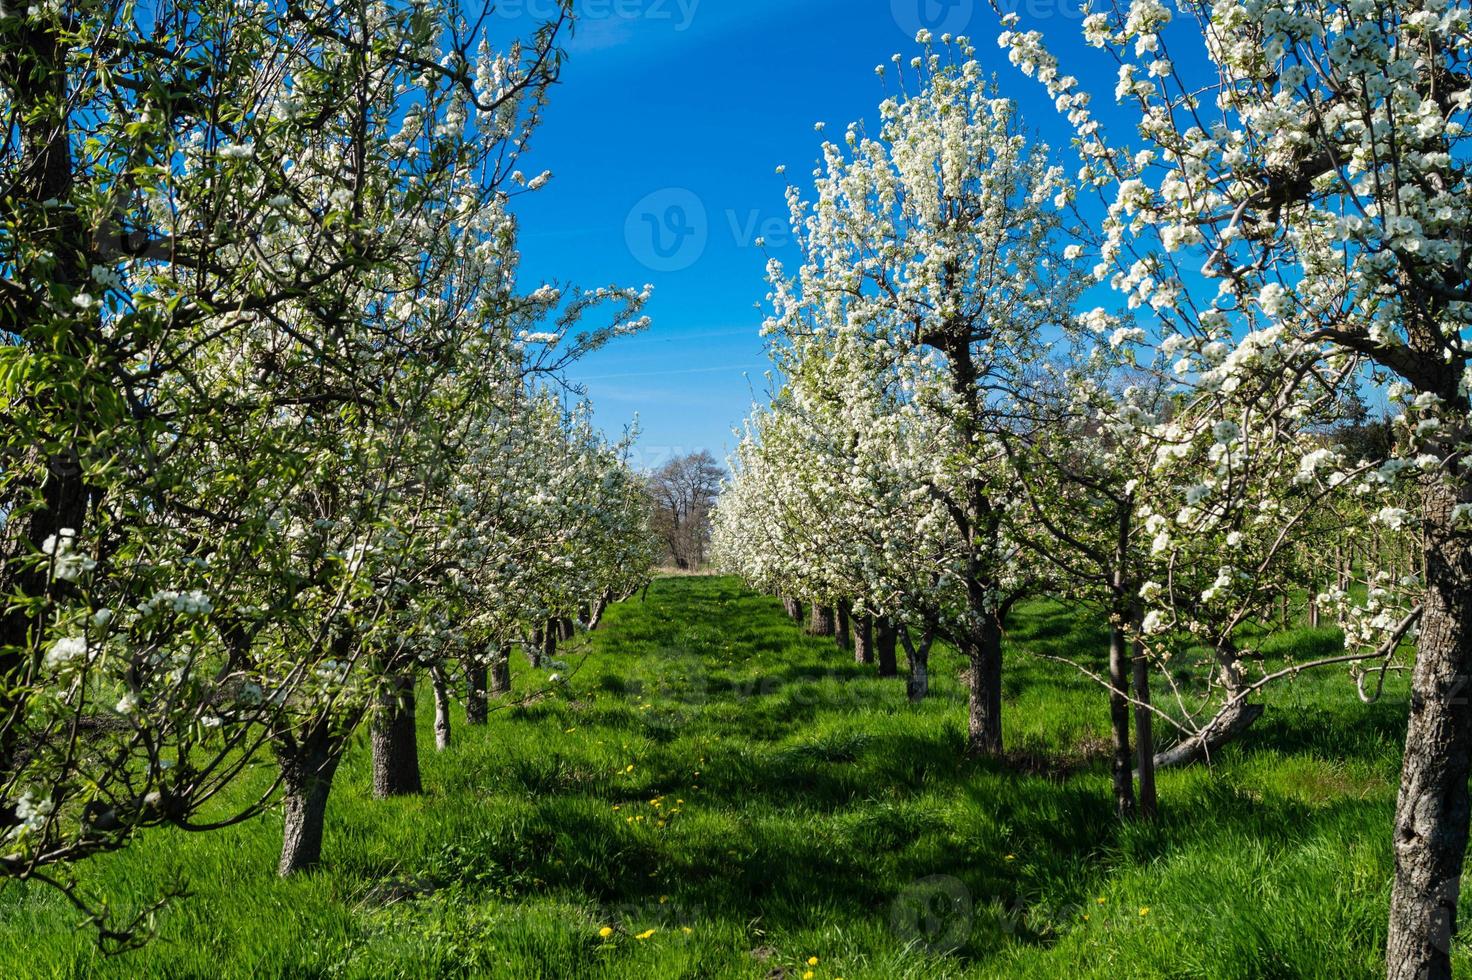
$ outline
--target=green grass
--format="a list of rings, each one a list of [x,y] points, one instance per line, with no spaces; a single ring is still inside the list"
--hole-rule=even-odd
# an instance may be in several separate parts
[[[39,886],[0,890],[0,975],[8,977],[633,977],[847,977],[1366,977],[1380,971],[1391,862],[1389,835],[1405,710],[1401,687],[1373,707],[1361,704],[1342,674],[1303,678],[1272,691],[1269,710],[1250,735],[1204,768],[1161,774],[1159,822],[1125,826],[1112,819],[1103,692],[1071,669],[1024,653],[1061,652],[1098,662],[1104,639],[1093,623],[1045,602],[1021,609],[1009,634],[1005,728],[1011,754],[1007,764],[962,760],[964,696],[953,651],[932,655],[934,697],[919,708],[906,704],[902,681],[876,679],[827,641],[804,637],[770,601],[725,578],[659,579],[647,596],[613,608],[599,633],[568,648],[572,679],[560,693],[495,713],[486,729],[456,728],[456,745],[435,755],[423,706],[424,797],[382,803],[369,798],[366,745],[355,745],[333,789],[322,873],[285,882],[274,877],[280,816],[211,834],[150,831],[128,849],[78,868],[83,884],[109,894],[119,909],[141,904],[178,879],[193,893],[160,915],[158,939],[141,951],[106,958],[57,895]],[[1310,653],[1329,639],[1306,629],[1272,638],[1279,651]],[[532,691],[544,676],[521,668],[517,686]]]

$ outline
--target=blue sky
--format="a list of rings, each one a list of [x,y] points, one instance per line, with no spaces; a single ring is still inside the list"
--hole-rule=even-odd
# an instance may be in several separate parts
[[[758,331],[764,312],[766,258],[754,240],[765,235],[770,253],[788,261],[785,185],[807,179],[822,140],[813,125],[823,120],[834,137],[853,119],[870,118],[888,93],[873,69],[896,53],[915,54],[914,33],[923,24],[974,36],[982,59],[1023,105],[1029,124],[1054,145],[1067,145],[1062,123],[1036,83],[1020,78],[994,43],[998,21],[985,0],[577,0],[581,17],[564,72],[524,170],[552,169],[554,178],[544,191],[521,198],[523,273],[529,283],[551,278],[583,285],[653,283],[652,329],[591,356],[571,376],[586,385],[603,427],[616,432],[637,415],[642,433],[636,463],[653,466],[668,454],[706,448],[722,460],[734,446],[732,432],[764,389],[766,364]],[[1069,0],[1025,0],[1024,19],[1069,42],[1078,36],[1076,5]],[[528,25],[552,0],[502,0],[499,16]]]

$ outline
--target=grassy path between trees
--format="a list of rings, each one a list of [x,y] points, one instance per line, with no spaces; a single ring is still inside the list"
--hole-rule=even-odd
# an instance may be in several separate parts
[[[434,754],[427,691],[420,713],[425,796],[385,802],[370,799],[366,741],[360,737],[338,778],[329,811],[323,871],[294,881],[275,878],[280,815],[212,834],[150,833],[125,852],[95,860],[78,873],[122,907],[142,903],[177,879],[192,893],[159,916],[159,937],[143,951],[105,958],[60,898],[39,886],[0,890],[0,977],[626,977],[913,978],[958,977],[1370,977],[1380,970],[1391,861],[1388,839],[1406,707],[1401,686],[1367,707],[1340,674],[1280,686],[1258,728],[1205,769],[1161,774],[1162,818],[1153,826],[1122,826],[1111,815],[1104,692],[1066,666],[1027,656],[1028,649],[1102,662],[1105,638],[1080,617],[1046,603],[1023,608],[1009,634],[1006,686],[1007,765],[962,760],[964,705],[959,658],[944,648],[932,654],[933,699],[917,708],[906,703],[902,680],[879,680],[828,641],[802,636],[774,600],[753,595],[729,578],[661,578],[647,595],[611,609],[602,630],[567,647],[568,683],[529,704],[495,711],[488,727],[468,730],[457,712],[454,746]],[[1334,636],[1304,629],[1273,639],[1311,653]],[[547,683],[518,657],[516,687],[523,696]],[[1472,969],[1464,940],[1457,963]]]

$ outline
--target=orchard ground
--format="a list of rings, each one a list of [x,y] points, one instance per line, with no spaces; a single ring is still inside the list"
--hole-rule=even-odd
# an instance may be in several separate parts
[[[1396,677],[1382,702],[1364,706],[1341,673],[1301,678],[1270,691],[1268,712],[1249,735],[1205,767],[1160,774],[1161,818],[1153,825],[1123,825],[1112,816],[1104,691],[1069,667],[1028,654],[1054,652],[1101,664],[1106,640],[1089,618],[1043,602],[1022,608],[1011,625],[1006,661],[1006,764],[962,759],[965,706],[960,657],[943,647],[932,654],[933,697],[918,708],[906,703],[902,680],[880,680],[828,640],[805,637],[774,601],[725,578],[670,577],[610,611],[601,630],[567,647],[568,681],[546,696],[495,711],[487,728],[456,727],[452,749],[433,753],[428,702],[420,710],[426,795],[383,803],[370,798],[367,745],[355,744],[334,787],[321,872],[285,882],[275,877],[280,815],[205,835],[153,831],[124,852],[87,862],[77,874],[123,909],[178,883],[191,893],[158,917],[159,936],[142,951],[104,957],[68,905],[46,888],[11,885],[0,893],[0,959],[5,977],[668,977],[914,978],[954,977],[1368,977],[1381,973],[1392,859],[1388,842],[1407,706]],[[1317,653],[1337,640],[1331,631],[1296,630],[1273,637],[1281,652]],[[546,675],[517,660],[518,697],[545,686]],[[1457,966],[1472,968],[1467,942],[1458,940]]]

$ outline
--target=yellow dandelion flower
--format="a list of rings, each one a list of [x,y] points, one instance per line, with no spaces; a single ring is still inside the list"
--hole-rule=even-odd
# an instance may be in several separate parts
[[[1096,899],[1097,904],[1102,905],[1106,903],[1106,899],[1104,897],[1100,897]]]
[[[1008,854],[1004,856],[1004,860],[1009,862],[1015,860],[1015,854]]]
[[[815,956],[810,956],[807,961],[808,966],[816,966],[819,962],[819,958]]]
[[[633,772],[635,768],[635,764],[630,764],[625,768],[624,772],[629,773]]]
[[[614,929],[609,926],[604,926],[599,931],[599,936],[606,939],[610,937],[614,934]]]
[[[803,976],[803,980],[813,980],[815,974],[813,970],[809,970],[804,972]]]
[[[654,935],[658,929],[655,928],[650,928],[644,932],[636,935],[635,938],[638,940],[646,940]]]
[[[669,899],[669,895],[661,895],[659,899],[659,904],[664,904],[668,903]]]
[[[692,928],[687,926],[682,926],[682,930],[684,934],[688,935],[693,932]]]
[[[1146,916],[1150,911],[1150,907],[1141,907],[1138,914],[1142,917]]]

